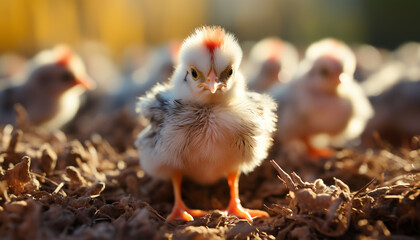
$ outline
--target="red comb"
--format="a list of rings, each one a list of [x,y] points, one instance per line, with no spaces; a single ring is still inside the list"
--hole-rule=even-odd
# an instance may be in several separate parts
[[[56,63],[63,66],[68,66],[73,56],[73,52],[72,51],[69,47],[60,45],[62,46],[58,46],[55,50],[58,54],[57,53],[57,58]]]
[[[179,52],[181,47],[181,43],[177,41],[174,41],[169,43],[169,49],[171,56],[173,60],[177,60],[178,58]]]
[[[225,35],[225,31],[222,28],[218,27],[212,27],[208,28],[204,28],[204,32],[203,43],[209,51],[212,55],[213,53],[215,48],[219,48],[224,42]]]
[[[268,56],[267,60],[277,61],[281,59],[284,53],[284,43],[281,41],[279,40],[273,39],[268,42],[267,47],[269,47],[271,50],[271,54],[269,55]]]

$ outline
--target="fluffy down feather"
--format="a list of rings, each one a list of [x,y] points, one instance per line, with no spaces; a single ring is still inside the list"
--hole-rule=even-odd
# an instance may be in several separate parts
[[[242,100],[231,104],[201,104],[174,98],[174,89],[169,85],[158,85],[145,96],[140,98],[137,108],[140,114],[150,124],[141,133],[136,141],[136,145],[140,152],[141,164],[145,171],[160,178],[170,178],[175,171],[180,170],[187,176],[199,182],[206,183],[212,183],[229,172],[239,169],[246,173],[251,171],[267,157],[267,151],[271,144],[271,133],[275,130],[274,111],[276,106],[269,96],[251,92],[247,92]]]
[[[198,29],[183,42],[179,54],[180,58],[170,81],[164,85],[157,85],[138,102],[137,109],[147,126],[139,135],[135,143],[139,151],[141,165],[148,174],[157,177],[172,180],[174,191],[174,206],[167,220],[180,219],[191,220],[195,217],[205,216],[206,212],[199,210],[191,210],[184,203],[181,196],[181,179],[186,176],[200,183],[212,183],[225,176],[230,188],[230,201],[225,212],[252,221],[252,217],[267,217],[267,212],[242,208],[240,203],[238,185],[240,173],[252,171],[267,155],[268,149],[272,143],[271,135],[275,128],[275,103],[269,96],[246,91],[244,79],[239,71],[242,52],[235,38],[220,27],[204,27]]]
[[[324,39],[311,45],[306,52],[305,58],[300,65],[295,79],[286,84],[274,94],[279,105],[278,110],[278,138],[283,144],[287,144],[294,140],[300,141],[304,139],[322,136],[324,138],[318,138],[320,145],[332,144],[337,146],[359,137],[365,126],[368,119],[373,116],[373,110],[361,87],[354,81],[353,76],[355,69],[355,57],[349,48],[343,43],[334,39]]]
[[[237,171],[248,173],[266,157],[268,149],[272,143],[271,135],[275,128],[275,112],[276,104],[269,96],[246,91],[244,79],[238,70],[242,56],[242,52],[234,36],[226,32],[221,27],[204,27],[196,30],[191,36],[184,40],[179,53],[179,60],[170,82],[164,85],[158,84],[149,92],[138,100],[137,110],[147,127],[140,133],[135,144],[139,150],[141,164],[145,171],[154,176],[162,178],[171,178],[175,172],[180,172],[199,182],[206,183],[212,183],[229,173]],[[214,93],[210,91],[210,81],[219,86]]]

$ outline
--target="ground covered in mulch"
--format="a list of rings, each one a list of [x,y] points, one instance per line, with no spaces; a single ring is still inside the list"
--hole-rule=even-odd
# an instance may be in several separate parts
[[[0,128],[0,239],[9,239],[379,239],[418,239],[420,235],[420,146],[418,138],[414,138],[409,147],[393,148],[378,140],[375,148],[340,149],[333,158],[313,161],[287,156],[273,151],[270,158],[254,171],[240,180],[240,193],[242,202],[245,207],[265,210],[270,214],[270,218],[256,219],[252,223],[232,216],[226,216],[214,209],[224,209],[228,204],[229,190],[225,179],[211,186],[201,186],[187,179],[183,183],[182,193],[187,205],[192,208],[214,210],[208,215],[190,222],[165,220],[173,205],[172,187],[170,182],[155,180],[145,174],[139,165],[138,154],[131,144],[117,148],[112,145],[112,133],[96,134],[82,140],[59,131],[52,133],[47,133],[22,123],[16,127],[7,126]],[[129,143],[136,136],[136,131],[126,135],[125,142]]]

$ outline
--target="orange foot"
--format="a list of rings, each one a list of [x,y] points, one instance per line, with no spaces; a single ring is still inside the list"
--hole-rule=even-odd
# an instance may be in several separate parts
[[[303,137],[302,139],[307,149],[308,154],[311,160],[315,162],[321,158],[328,158],[333,156],[334,152],[334,150],[329,148],[317,148],[313,146],[308,137]]]
[[[320,158],[328,158],[333,156],[334,152],[335,151],[329,148],[308,148],[308,152],[311,159],[311,160],[315,160],[315,161],[319,159]]]
[[[252,222],[253,218],[260,217],[269,217],[269,215],[267,212],[260,210],[247,209],[242,207],[241,204],[237,203],[238,204],[230,204],[228,208],[225,212],[227,215],[231,215],[239,217],[237,218],[247,219],[247,220]]]
[[[167,218],[169,220],[181,219],[183,220],[190,221],[194,220],[194,217],[201,217],[207,215],[207,212],[199,210],[197,210],[189,209],[185,204],[182,199],[181,194],[181,190],[182,174],[178,173],[172,177],[172,181],[174,190],[174,199],[175,197],[174,205],[172,211]]]
[[[224,212],[228,215],[233,215],[243,219],[247,219],[248,221],[252,222],[252,219],[258,217],[269,217],[268,213],[264,211],[258,210],[254,210],[243,208],[240,202],[239,195],[238,187],[239,175],[239,171],[229,173],[227,177],[229,188],[230,186],[230,199],[228,207],[226,211]]]
[[[176,204],[173,209],[169,216],[166,218],[169,220],[174,220],[179,219],[187,221],[191,221],[194,220],[194,217],[201,217],[206,215],[209,214],[205,211],[193,209],[190,209],[187,207],[182,203],[180,204]]]

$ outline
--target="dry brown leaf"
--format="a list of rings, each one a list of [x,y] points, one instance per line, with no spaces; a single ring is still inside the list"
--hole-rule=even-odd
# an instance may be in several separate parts
[[[39,165],[40,169],[48,175],[51,175],[56,166],[57,160],[57,154],[54,152],[49,144],[43,144],[40,150]]]
[[[25,191],[25,184],[29,183],[32,179],[29,172],[30,163],[31,161],[29,157],[24,157],[20,163],[16,164],[16,166],[11,169],[7,170],[3,178],[7,183],[9,189],[12,193],[17,194],[19,195],[24,193]]]
[[[66,174],[70,179],[73,183],[80,184],[78,185],[84,186],[86,185],[86,181],[82,175],[80,173],[78,169],[73,166],[70,166],[66,167]]]

